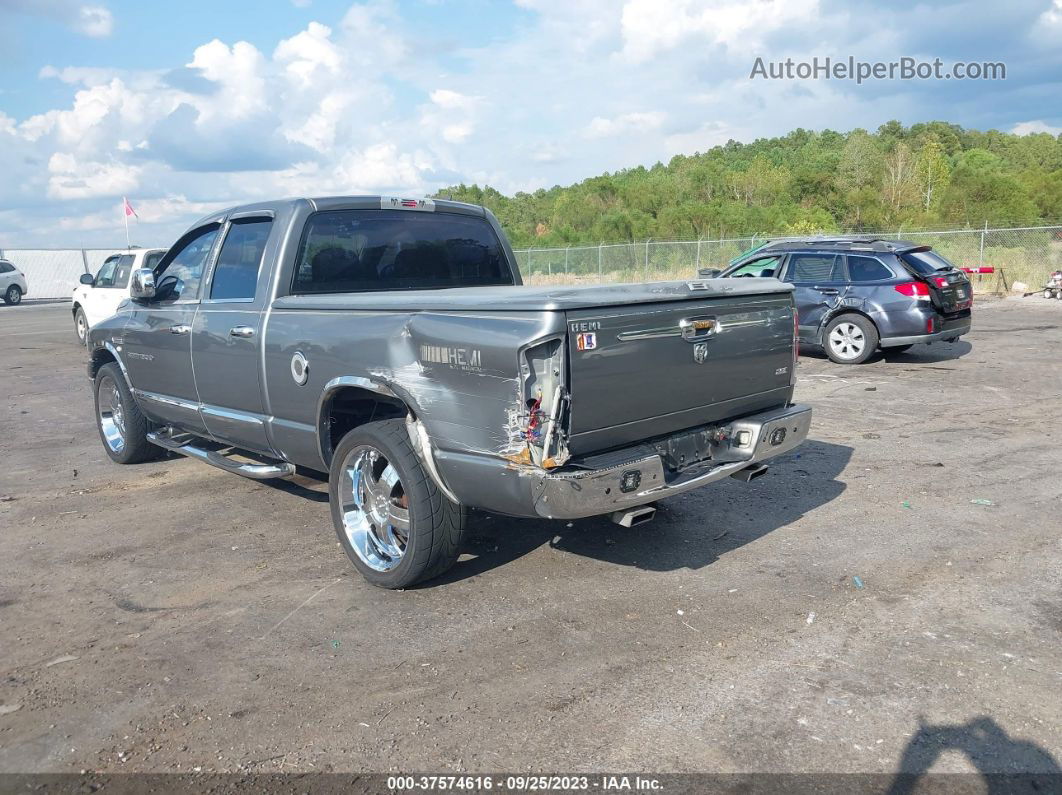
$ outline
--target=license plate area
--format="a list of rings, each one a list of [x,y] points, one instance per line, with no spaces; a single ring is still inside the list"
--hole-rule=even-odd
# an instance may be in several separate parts
[[[692,465],[711,460],[713,456],[713,446],[717,444],[719,431],[715,428],[710,427],[673,435],[653,444],[663,461],[666,469],[673,472],[680,471]]]

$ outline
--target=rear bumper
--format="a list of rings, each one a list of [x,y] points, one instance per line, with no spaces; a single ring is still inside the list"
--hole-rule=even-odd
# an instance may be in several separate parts
[[[883,336],[880,340],[880,346],[883,348],[921,343],[929,343],[941,340],[958,338],[968,333],[971,328],[972,320],[969,315],[949,320],[937,315],[939,331],[929,334],[920,334],[897,336]]]
[[[543,474],[533,490],[534,515],[555,519],[575,519],[623,510],[686,492],[730,476],[753,464],[764,461],[793,449],[807,438],[812,412],[809,406],[795,405],[742,418],[731,424],[732,436],[746,429],[752,433],[747,457],[723,463],[708,462],[669,476],[660,455],[650,455],[604,469]]]

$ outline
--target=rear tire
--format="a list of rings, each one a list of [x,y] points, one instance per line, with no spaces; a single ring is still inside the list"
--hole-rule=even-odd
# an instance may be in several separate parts
[[[75,329],[75,334],[80,345],[84,346],[87,345],[88,333],[88,328],[87,318],[82,307],[78,307],[74,315]]]
[[[1054,297],[1051,290],[1047,290],[1045,289],[1043,293],[1043,297],[1046,299],[1050,299]]]
[[[141,412],[130,391],[123,374],[117,363],[111,362],[102,366],[96,374],[94,386],[97,425],[104,448],[110,458],[117,463],[124,464],[139,463],[159,457],[163,453],[162,449],[147,440],[146,435],[151,429],[150,423]]]
[[[404,420],[393,419],[364,424],[348,432],[336,447],[329,473],[329,490],[331,514],[337,537],[354,566],[370,584],[389,589],[400,589],[441,575],[456,562],[464,536],[465,522],[464,510],[445,496],[426,472],[411,444]]]
[[[11,284],[4,294],[4,302],[10,305],[17,305],[21,303],[22,297],[22,293],[21,288],[17,285]]]
[[[877,350],[879,335],[873,323],[863,316],[847,312],[835,318],[827,325],[823,337],[823,346],[828,357],[834,362],[844,364],[860,364],[868,360]]]

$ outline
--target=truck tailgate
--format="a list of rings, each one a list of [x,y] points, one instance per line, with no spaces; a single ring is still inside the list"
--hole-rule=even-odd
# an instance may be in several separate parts
[[[791,293],[716,297],[664,303],[567,311],[571,407],[569,446],[573,455],[594,452],[785,404],[792,394],[794,318]]]

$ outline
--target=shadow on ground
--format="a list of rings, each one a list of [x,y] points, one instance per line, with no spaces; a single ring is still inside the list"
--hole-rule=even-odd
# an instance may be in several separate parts
[[[867,361],[902,364],[920,364],[956,360],[970,353],[974,349],[970,342],[963,340],[954,343],[940,342],[929,344],[917,344],[906,350],[902,351],[887,348],[879,351]],[[802,345],[799,353],[803,357],[828,361],[826,354],[819,347]],[[851,365],[837,364],[837,368],[845,368]]]
[[[568,522],[561,521],[517,519],[474,512],[470,515],[466,551],[475,557],[462,560],[440,578],[427,583],[427,588],[477,575],[505,565],[546,544],[564,551],[614,564],[654,571],[668,571],[682,568],[699,569],[718,560],[720,556],[788,525],[841,495],[846,485],[836,480],[851,459],[852,447],[810,440],[792,452],[773,461],[767,475],[748,484],[729,479],[660,503],[654,521],[634,528],[624,528],[601,516]]]
[[[1062,768],[1049,752],[1034,742],[1012,738],[993,718],[982,716],[963,724],[921,725],[909,742],[899,763],[899,769],[888,790],[889,795],[902,795],[927,790],[923,781],[936,761],[947,751],[956,751],[964,755],[982,776],[988,793],[1043,792],[1062,792]]]

